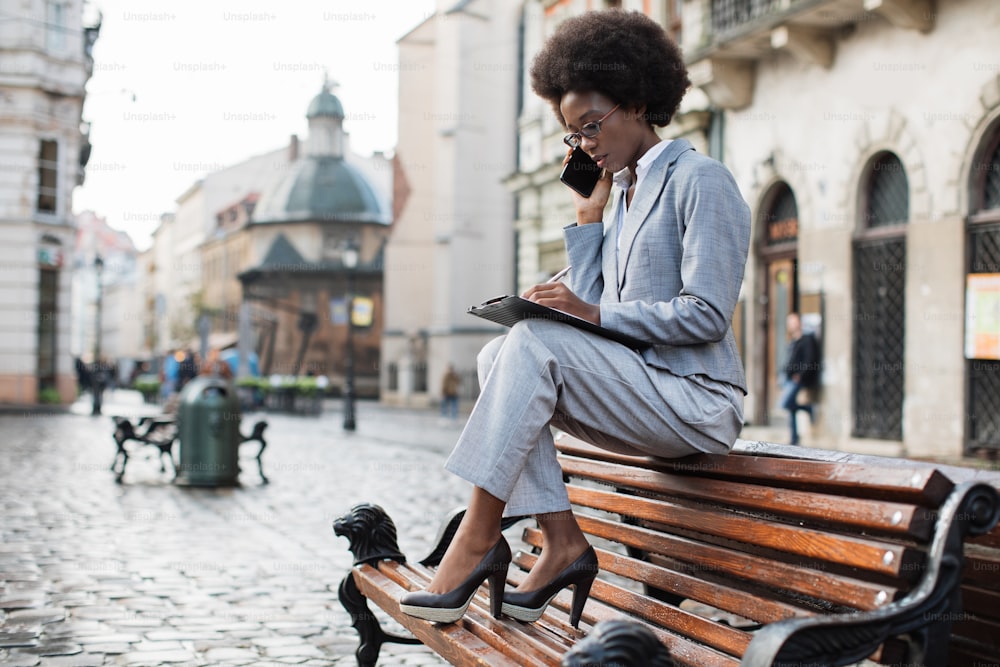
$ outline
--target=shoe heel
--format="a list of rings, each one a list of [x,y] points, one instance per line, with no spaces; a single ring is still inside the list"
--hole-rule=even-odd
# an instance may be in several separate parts
[[[490,607],[491,615],[496,619],[500,619],[502,611],[507,572],[509,563],[505,563],[502,568],[488,577],[489,585]]]
[[[574,586],[571,606],[570,623],[572,627],[578,628],[582,613],[595,577],[591,577],[581,581],[577,582]]]

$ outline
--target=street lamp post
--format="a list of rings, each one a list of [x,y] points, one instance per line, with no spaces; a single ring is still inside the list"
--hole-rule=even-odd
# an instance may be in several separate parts
[[[102,396],[104,385],[104,371],[101,359],[102,300],[102,278],[104,263],[100,255],[95,255],[94,266],[96,277],[96,292],[95,324],[93,353],[93,371],[91,375],[92,409],[92,415],[102,415]]]
[[[356,427],[355,411],[354,362],[353,329],[353,309],[356,278],[356,270],[359,259],[359,252],[356,242],[351,240],[344,244],[342,259],[344,266],[347,270],[347,293],[346,297],[347,319],[347,340],[346,345],[344,407],[343,429],[347,431],[354,431]]]

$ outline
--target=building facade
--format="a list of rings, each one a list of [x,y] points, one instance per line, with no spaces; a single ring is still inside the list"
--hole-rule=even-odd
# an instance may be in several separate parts
[[[67,0],[58,2],[1,0],[0,9],[0,167],[0,267],[0,402],[27,404],[70,401],[76,394],[70,327],[71,273],[74,239],[72,211],[72,190],[82,182],[90,147],[81,117],[86,85],[93,68],[92,51],[100,26],[84,26],[83,0]]]
[[[381,397],[386,403],[423,406],[439,400],[441,379],[450,364],[462,375],[460,391],[467,400],[477,395],[476,354],[489,339],[503,332],[500,328],[465,313],[468,307],[496,295],[510,293],[515,286],[513,199],[503,182],[516,168],[516,123],[520,13],[519,4],[493,0],[460,1],[439,2],[437,11],[399,40],[399,126],[395,173],[396,217],[386,251],[385,327],[382,344]]]
[[[143,300],[138,288],[140,275],[137,262],[138,253],[131,239],[125,232],[111,228],[104,219],[89,211],[83,211],[75,216],[76,238],[72,259],[71,315],[72,319],[70,351],[73,357],[87,364],[93,363],[96,354],[107,362],[113,361],[119,376],[112,379],[118,382],[127,381],[135,364],[149,358],[143,344]]]
[[[996,455],[1000,448],[1000,298],[1000,51],[1000,5],[989,0],[683,0],[592,3],[572,0],[525,2],[525,71],[538,45],[563,18],[601,5],[644,11],[665,26],[683,47],[693,85],[664,138],[686,136],[702,151],[724,162],[733,172],[753,213],[753,243],[734,324],[751,386],[745,412],[751,425],[785,425],[788,417],[777,403],[787,346],[784,316],[796,310],[821,339],[822,357],[816,421],[805,443],[838,449],[916,456]],[[518,197],[520,287],[562,264],[561,229],[571,212],[557,181],[562,129],[527,91],[521,91],[519,172],[508,181]]]
[[[823,347],[822,384],[814,442],[839,448],[871,450],[915,456],[996,453],[1000,447],[998,366],[995,339],[1000,333],[991,274],[996,274],[1000,169],[1000,54],[995,47],[1000,28],[1000,6],[988,0],[893,0],[763,3],[694,0],[683,3],[684,44],[693,80],[723,114],[721,157],[732,169],[754,213],[755,232],[742,307],[746,323],[745,358],[752,389],[747,412],[758,423],[780,421],[776,382],[785,357],[784,314],[800,310],[817,328]]]

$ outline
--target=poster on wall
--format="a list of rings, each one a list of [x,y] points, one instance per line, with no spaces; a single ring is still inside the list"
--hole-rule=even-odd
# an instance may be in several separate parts
[[[993,273],[989,274],[968,274],[967,279],[965,318],[965,358],[971,359],[1000,360],[1000,274]]]

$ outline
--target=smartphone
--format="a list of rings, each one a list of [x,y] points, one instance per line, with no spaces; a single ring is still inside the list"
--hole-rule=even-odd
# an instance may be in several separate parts
[[[603,171],[590,157],[585,151],[578,147],[573,150],[569,160],[561,173],[560,180],[584,197],[590,197]]]

